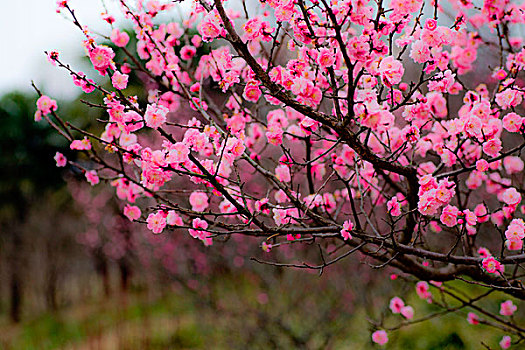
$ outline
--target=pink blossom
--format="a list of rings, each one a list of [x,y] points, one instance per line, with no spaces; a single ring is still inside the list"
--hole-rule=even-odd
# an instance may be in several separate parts
[[[63,167],[67,164],[67,160],[65,156],[61,153],[57,151],[54,157],[55,162],[56,160],[56,166],[59,167]]]
[[[187,45],[183,47],[182,46],[180,53],[182,59],[184,60],[188,60],[192,59],[195,55],[196,53],[196,48],[192,46]]]
[[[489,168],[489,163],[484,159],[479,159],[476,163],[476,170],[478,170],[480,172],[484,172],[488,170]]]
[[[264,214],[268,215],[270,211],[268,206],[269,200],[268,198],[264,198],[255,202],[255,207],[256,211],[261,212]]]
[[[282,144],[283,138],[283,130],[279,124],[274,122],[268,124],[267,129],[266,136],[268,139],[269,144],[278,145]]]
[[[243,26],[245,33],[243,36],[243,40],[253,40],[257,38],[261,35],[262,23],[262,22],[259,17],[254,17],[256,18],[249,19]]]
[[[432,296],[431,292],[430,292],[428,283],[425,281],[421,281],[416,284],[416,292],[418,296],[422,299],[429,301],[431,300]]]
[[[515,188],[511,187],[503,191],[501,198],[503,202],[509,205],[515,205],[521,202],[521,196],[517,190]]]
[[[37,100],[36,104],[39,112],[44,116],[52,112],[57,110],[57,102],[54,100],[45,95],[43,95]]]
[[[480,247],[477,252],[482,258],[486,258],[490,256],[492,255],[488,249],[484,247]]]
[[[498,80],[504,80],[507,76],[507,72],[503,69],[497,69],[493,72],[492,77]]]
[[[159,212],[149,214],[146,220],[147,224],[147,228],[156,234],[160,234],[162,232],[166,225],[166,216],[164,212],[160,211],[157,211]]]
[[[525,239],[525,224],[523,220],[521,219],[513,219],[507,228],[505,232],[505,236],[508,240],[513,241],[519,241],[523,240],[524,237]]]
[[[196,211],[201,212],[205,210],[208,206],[208,196],[203,192],[196,191],[191,193],[189,200],[193,210]]]
[[[112,66],[113,62],[112,60],[115,56],[115,54],[111,48],[102,45],[91,49],[89,53],[89,57],[94,67],[100,74],[105,75],[105,71]]]
[[[188,230],[190,234],[193,238],[199,239],[203,242],[205,246],[209,246],[213,244],[212,239],[209,232],[205,231],[208,227],[208,223],[206,221],[199,218],[195,218],[192,222],[192,225],[193,229]]]
[[[388,341],[388,337],[386,331],[382,330],[377,330],[379,331],[375,331],[372,335],[372,341],[377,344],[382,345],[386,344]]]
[[[414,315],[414,309],[410,306],[404,306],[401,310],[400,312],[402,316],[409,320],[413,319]]]
[[[181,142],[176,142],[171,148],[166,157],[166,160],[171,164],[178,164],[186,162],[188,158],[190,151],[188,147],[188,146]]]
[[[471,312],[469,312],[467,316],[467,320],[469,324],[474,325],[478,325],[479,323],[479,318],[475,313]]]
[[[181,217],[173,210],[169,210],[171,211],[168,211],[168,215],[166,217],[166,221],[167,225],[174,226],[183,226],[183,221]]]
[[[466,209],[462,211],[467,225],[474,226],[476,225],[477,221],[477,217],[475,213],[468,209]]]
[[[85,74],[83,72],[79,71],[78,73],[74,74],[72,73],[71,75],[75,86],[81,87],[82,91],[86,93],[91,93],[95,88],[95,84],[93,80],[91,79],[86,78]]]
[[[451,205],[447,205],[443,210],[441,215],[440,218],[441,223],[449,227],[453,227],[457,224],[457,220],[459,213],[459,209],[456,207]]]
[[[236,158],[240,157],[244,152],[246,148],[244,144],[240,139],[234,138],[229,138],[227,142],[226,143],[226,147],[225,149],[229,152]]]
[[[128,34],[124,32],[120,32],[120,30],[116,28],[114,30],[113,28],[110,38],[111,40],[116,46],[121,47],[125,47],[129,41],[130,38],[129,38]]]
[[[333,50],[326,48],[322,48],[319,52],[317,59],[317,63],[318,63],[320,67],[329,67],[331,66],[335,63],[336,57],[334,54]]]
[[[512,344],[512,340],[510,336],[503,336],[499,344],[502,349],[509,349]]]
[[[496,260],[493,256],[485,257],[482,261],[482,265],[485,270],[489,273],[495,273],[499,271],[500,271],[501,267],[502,266],[500,262]]]
[[[66,7],[67,5],[67,0],[57,0],[56,3],[57,8],[56,11],[58,13],[60,13],[61,9]]]
[[[511,240],[507,239],[506,241],[505,239],[505,245],[508,250],[515,251],[519,250],[521,251],[523,247],[523,240]]]
[[[402,299],[398,297],[395,297],[390,300],[390,304],[389,306],[393,314],[398,314],[402,311],[401,310],[405,305]]]
[[[495,100],[498,105],[504,109],[510,108],[511,107],[515,107],[519,104],[521,103],[523,93],[519,91],[510,89],[507,89],[503,91],[496,94],[496,96]]]
[[[85,176],[88,182],[93,186],[99,183],[99,178],[96,171],[94,170],[90,170],[92,171],[86,171]]]
[[[291,177],[289,167],[285,165],[280,165],[276,167],[275,171],[276,177],[279,181],[284,182],[289,182],[291,181]]]
[[[251,83],[246,84],[243,94],[243,96],[247,101],[252,102],[254,103],[258,101],[261,95],[262,94],[258,84],[253,82]]]
[[[144,118],[147,126],[151,128],[156,129],[162,126],[166,121],[166,115],[169,110],[165,107],[161,105],[148,105],[146,111]]]
[[[483,149],[484,153],[490,156],[495,157],[497,156],[502,148],[500,139],[490,139],[483,144]]]
[[[401,215],[400,203],[398,201],[397,197],[393,197],[392,199],[387,202],[387,209],[389,213],[393,216],[397,216]]]
[[[417,63],[422,63],[426,62],[430,59],[431,55],[429,46],[421,40],[416,40],[412,45],[412,47],[410,53],[410,57]]]
[[[503,126],[507,131],[512,132],[518,132],[520,131],[523,124],[523,118],[517,114],[513,112],[512,112],[505,115],[502,120],[503,124]]]
[[[116,89],[121,90],[125,89],[127,87],[128,81],[128,75],[120,73],[121,72],[116,71],[113,75],[111,79],[112,80],[112,84]]]
[[[506,301],[501,303],[499,313],[504,316],[512,316],[517,309],[517,306],[513,304],[512,300],[508,300]]]
[[[477,136],[481,135],[482,123],[481,119],[474,115],[470,115],[465,122],[465,132],[466,132],[471,136]]]
[[[400,83],[404,72],[404,68],[401,62],[397,60],[392,56],[389,56],[382,59],[379,65],[379,72],[385,84],[389,86]]]
[[[132,206],[128,204],[126,204],[126,206],[124,208],[124,215],[131,221],[137,220],[139,219],[141,215],[141,211],[139,207],[135,206]]]
[[[210,41],[220,35],[222,31],[221,25],[216,11],[213,11],[207,14],[204,19],[198,24],[197,28],[199,32],[202,36],[203,41]]]
[[[272,244],[266,243],[268,242],[263,242],[261,246],[262,250],[267,253],[271,251],[272,247]]]
[[[353,224],[350,220],[346,220],[343,224],[343,229],[341,230],[341,234],[344,240],[352,239],[351,231],[353,230]]]
[[[512,156],[508,156],[503,159],[503,163],[505,170],[508,174],[513,174],[522,172],[524,168],[524,163],[522,159],[518,157]]]
[[[424,28],[431,31],[435,30],[437,27],[437,21],[434,19],[429,18],[425,20],[425,23]]]

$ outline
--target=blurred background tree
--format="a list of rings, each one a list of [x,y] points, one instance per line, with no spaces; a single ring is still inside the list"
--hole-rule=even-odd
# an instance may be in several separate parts
[[[2,229],[1,244],[2,251],[7,254],[9,281],[8,286],[10,298],[10,309],[9,313],[12,320],[16,322],[20,320],[23,291],[23,283],[22,276],[25,263],[23,251],[24,243],[23,226],[31,209],[42,204],[42,197],[59,189],[64,185],[60,175],[61,170],[54,165],[53,158],[55,152],[65,147],[65,142],[53,131],[49,125],[34,123],[34,104],[36,100],[34,96],[29,97],[20,93],[14,92],[3,97],[0,101],[0,122],[2,126],[0,130],[0,167],[2,174],[0,178],[0,221]]]

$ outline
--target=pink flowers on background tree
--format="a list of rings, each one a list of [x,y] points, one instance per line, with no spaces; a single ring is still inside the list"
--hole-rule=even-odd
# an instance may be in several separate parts
[[[59,116],[56,102],[40,94],[35,120],[45,119],[92,161],[83,171],[92,186],[103,180],[113,186],[128,219],[144,223],[153,234],[166,234],[174,228],[182,228],[206,247],[240,234],[249,237],[265,251],[317,242],[319,258],[316,262],[291,263],[267,259],[263,263],[321,270],[349,256],[375,263],[374,268],[396,269],[396,275],[415,283],[415,293],[424,301],[445,308],[442,313],[465,312],[471,325],[482,323],[505,331],[504,346],[524,341],[525,335],[511,301],[497,310],[497,302],[484,298],[492,293],[524,300],[523,271],[524,208],[521,203],[525,186],[521,150],[525,148],[523,118],[525,51],[519,32],[525,23],[525,4],[509,1],[484,1],[475,5],[468,1],[322,1],[263,1],[253,9],[217,0],[193,1],[190,13],[180,22],[162,22],[177,4],[166,1],[120,1],[125,19],[133,26],[138,57],[129,52],[129,36],[115,27],[113,16],[104,15],[115,50],[102,44],[103,39],[79,22],[67,1],[59,1],[59,10],[68,13],[85,36],[83,45],[94,69],[88,73],[78,72],[61,62],[57,53],[47,55],[54,64],[67,70],[85,93],[100,93],[100,108],[107,110],[103,133],[93,134],[67,123]],[[395,325],[386,317],[373,324],[372,341],[383,346],[388,340],[387,332],[434,316],[417,317],[418,311],[398,297],[390,305]],[[139,71],[148,89],[147,102],[127,92],[128,77]],[[108,89],[89,78],[99,75],[112,82]],[[115,61],[116,50],[122,50],[126,62]],[[197,57],[196,52],[209,43],[208,53]],[[454,286],[463,282],[465,293]],[[151,133],[160,141],[151,142]]]

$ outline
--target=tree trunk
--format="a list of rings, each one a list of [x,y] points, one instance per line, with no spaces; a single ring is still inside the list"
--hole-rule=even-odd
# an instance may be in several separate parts
[[[12,321],[18,323],[21,319],[21,311],[23,299],[22,290],[23,288],[21,274],[21,270],[22,239],[20,230],[14,229],[12,232],[13,237],[9,261],[10,261],[10,317]]]

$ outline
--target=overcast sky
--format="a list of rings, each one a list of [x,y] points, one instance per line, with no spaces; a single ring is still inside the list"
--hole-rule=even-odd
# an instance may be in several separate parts
[[[17,89],[30,91],[30,81],[34,80],[45,92],[58,98],[73,97],[80,92],[72,85],[71,80],[66,72],[50,65],[47,60],[44,51],[58,50],[62,60],[78,65],[78,58],[82,53],[80,42],[82,38],[80,31],[61,15],[56,13],[56,0],[38,0],[8,1],[2,0],[3,4],[0,16],[0,94]],[[69,0],[71,6],[77,9],[76,13],[82,23],[88,24],[93,28],[109,33],[110,29],[108,25],[99,20],[103,7],[100,0]],[[106,4],[112,13],[118,14],[116,5],[114,0],[106,0]]]

